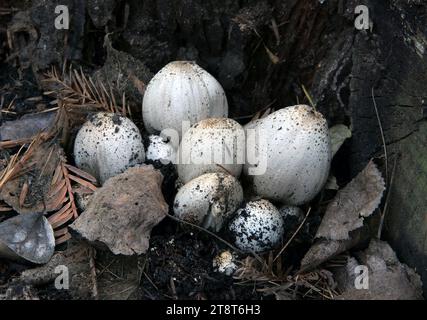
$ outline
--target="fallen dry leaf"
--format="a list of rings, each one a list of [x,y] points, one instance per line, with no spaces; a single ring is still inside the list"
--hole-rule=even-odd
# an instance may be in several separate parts
[[[332,240],[345,240],[349,239],[349,233],[363,226],[364,218],[370,216],[379,205],[385,188],[385,183],[380,173],[375,164],[371,161],[363,171],[356,176],[352,181],[339,191],[334,199],[328,206],[325,214],[317,232],[316,238],[324,238]]]
[[[366,239],[366,233],[362,228],[364,225],[364,219],[372,214],[379,205],[385,188],[385,183],[376,165],[371,161],[362,172],[361,172],[348,184],[341,190],[337,194],[334,199],[328,206],[325,214],[320,225],[315,238],[317,239],[304,258],[301,264],[301,270],[313,268],[332,257],[352,247]]]
[[[350,129],[346,126],[342,124],[338,124],[330,128],[329,130],[331,142],[332,156],[334,156],[340,148],[345,141],[347,139],[351,137],[352,133]]]
[[[85,239],[98,244],[103,243],[115,254],[132,255],[145,253],[149,245],[149,239],[152,228],[158,224],[166,215],[168,208],[161,191],[161,185],[163,178],[160,172],[151,166],[142,166],[128,169],[123,173],[107,180],[104,185],[95,192],[87,208],[69,228]]]

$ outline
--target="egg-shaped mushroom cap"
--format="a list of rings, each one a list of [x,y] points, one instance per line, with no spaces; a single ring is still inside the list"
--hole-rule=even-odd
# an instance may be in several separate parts
[[[175,61],[169,63],[158,72],[150,81],[147,86],[144,94],[142,110],[144,123],[146,130],[150,133],[160,132],[165,129],[174,129],[181,137],[182,132],[183,122],[189,122],[189,126],[194,124],[200,120],[212,117],[228,117],[228,105],[225,93],[222,87],[214,77],[195,63],[188,61]]]
[[[218,231],[222,228],[223,224],[237,209],[243,201],[243,190],[238,180],[232,176],[226,173],[218,173],[208,173],[200,176],[190,181],[180,188],[174,200],[174,213],[178,218],[206,228]]]
[[[234,120],[226,118],[208,118],[200,121],[191,127],[184,135],[181,142],[179,150],[179,158],[177,166],[178,174],[180,178],[184,183],[205,173],[214,172],[227,172],[236,177],[240,176],[245,160],[245,133],[243,127]]]
[[[83,124],[76,137],[74,145],[74,157],[76,165],[94,176],[103,184],[107,179],[118,174],[135,165],[143,163],[145,159],[145,154],[141,135],[135,124],[128,118],[112,113],[100,112],[90,116],[88,121]]]
[[[260,200],[248,202],[245,207],[238,210],[235,217],[232,220],[229,227],[231,233],[235,241],[236,246],[244,252],[262,252],[273,248],[278,245],[283,236],[284,230],[283,220],[277,208],[267,200],[261,198]]]
[[[329,133],[327,122],[321,113],[306,105],[296,105],[279,110],[247,127],[247,136],[250,130],[258,132],[261,138],[255,141],[248,140],[247,148],[249,153],[255,150],[266,157],[256,164],[247,162],[244,167],[244,171],[252,180],[255,193],[259,196],[291,205],[298,205],[306,203],[313,199],[323,187],[328,177],[331,159],[331,149]],[[255,168],[257,173],[250,175],[250,170]]]

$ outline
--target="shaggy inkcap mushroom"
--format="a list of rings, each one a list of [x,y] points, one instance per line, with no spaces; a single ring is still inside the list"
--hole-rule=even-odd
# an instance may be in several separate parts
[[[149,135],[149,144],[147,149],[146,156],[147,160],[157,161],[161,161],[161,163],[166,164],[170,162],[174,162],[176,155],[176,151],[171,142],[167,139],[157,135]]]
[[[245,135],[243,127],[234,120],[226,118],[213,118],[200,121],[194,125],[184,134],[180,145],[179,152],[180,158],[177,165],[178,173],[181,180],[185,183],[205,173],[212,172],[222,172],[226,171],[236,177],[240,176],[243,166],[245,154]]]
[[[106,113],[102,112],[92,115],[89,119],[81,128],[77,135],[74,146],[74,156],[76,165],[96,177],[100,183],[103,183],[109,178],[123,172],[128,168],[144,162],[145,154],[141,136],[139,131],[135,124],[129,119],[112,113]]]
[[[175,129],[181,137],[183,121],[188,121],[190,126],[201,120],[212,117],[228,117],[228,103],[223,89],[217,80],[206,71],[193,62],[185,61],[176,61],[168,64],[157,73],[151,80],[147,86],[144,96],[142,109],[145,128],[150,133],[154,133],[159,132],[165,129]]]
[[[329,133],[326,119],[318,112],[306,105],[296,105],[279,110],[264,118],[249,124],[246,128],[248,133],[249,129],[258,131],[262,138],[252,143],[248,143],[247,147],[265,153],[267,157],[266,170],[261,174],[251,176],[255,193],[260,196],[291,205],[298,205],[306,203],[313,199],[323,187],[328,177],[331,159],[331,149]],[[251,164],[245,163],[244,172],[248,174]]]
[[[174,212],[177,217],[181,219],[204,227],[218,232],[222,227],[225,220],[233,214],[243,201],[243,191],[239,181],[229,174],[223,173],[207,173],[192,180],[179,189],[174,201]]]
[[[281,215],[276,207],[267,200],[262,199],[260,200],[248,202],[244,208],[238,210],[235,217],[232,220],[229,227],[231,233],[234,238],[236,246],[245,252],[260,252],[272,249],[278,244],[283,236],[284,230],[284,224]]]

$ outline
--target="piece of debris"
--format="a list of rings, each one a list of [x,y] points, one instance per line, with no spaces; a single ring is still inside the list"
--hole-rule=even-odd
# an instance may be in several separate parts
[[[324,262],[333,256],[343,252],[354,246],[363,238],[363,234],[359,234],[354,232],[364,226],[364,219],[370,216],[379,205],[385,188],[385,183],[376,165],[371,161],[362,172],[357,175],[350,183],[337,193],[334,199],[328,206],[325,214],[316,235],[316,241],[305,256],[301,263],[301,269],[304,270],[313,268]]]
[[[105,84],[105,88],[112,90],[112,95],[117,101],[121,101],[125,95],[132,105],[140,105],[142,96],[144,95],[146,85],[153,76],[149,69],[141,61],[126,53],[113,48],[107,35],[104,40],[104,45],[106,48],[107,54],[107,58],[103,67],[94,73],[93,78],[100,83]]]
[[[53,141],[45,141],[38,136],[31,143],[26,152],[20,156],[16,153],[14,162],[2,173],[0,181],[0,198],[17,212],[21,214],[36,212],[45,212],[49,222],[54,230],[57,245],[71,239],[66,224],[79,216],[74,197],[73,185],[84,186],[92,191],[96,191],[97,180],[89,174],[68,164],[61,147]]]
[[[369,248],[357,254],[357,260],[354,258],[349,258],[346,266],[338,270],[336,277],[343,293],[335,299],[343,300],[422,300],[422,283],[419,275],[405,264],[400,263],[395,253],[390,246],[386,242],[372,238]],[[361,272],[356,272],[359,266],[366,267],[366,278],[362,277]]]
[[[22,286],[19,285],[15,286],[9,286],[6,290],[4,294],[0,294],[0,300],[39,300],[39,298],[36,293],[34,288],[30,286]]]
[[[40,113],[23,115],[20,119],[12,121],[8,121],[4,122],[0,129],[0,141],[11,140],[30,139],[38,133],[52,126],[55,118],[56,112],[42,112]]]
[[[55,245],[55,241],[52,227],[42,213],[28,213],[11,218],[5,221],[0,224],[0,257],[23,262],[29,262],[37,264],[43,264],[49,261],[54,252]]]
[[[40,139],[35,138],[27,150],[16,163],[16,165],[5,172],[10,176],[1,187],[0,194],[0,198],[20,214],[25,214],[33,212],[53,211],[59,205],[53,201],[49,201],[49,192],[51,188],[51,181],[57,166],[64,151],[56,144],[47,143]]]
[[[101,243],[106,246],[115,254],[132,255],[145,253],[149,246],[149,240],[151,229],[165,217],[168,211],[168,206],[164,200],[161,190],[162,174],[150,165],[128,169],[123,173],[107,180],[103,186],[94,193],[88,207],[70,227],[74,231],[82,237],[92,242]]]
[[[40,267],[23,271],[19,277],[13,280],[13,283],[21,283],[35,287],[46,285],[53,282],[62,274],[67,272],[69,289],[72,296],[78,299],[89,298],[92,293],[92,280],[90,276],[89,253],[90,247],[82,242],[72,242],[66,250],[55,253],[51,259],[47,264]],[[66,285],[66,283],[61,284]]]
[[[217,255],[213,260],[213,264],[214,270],[215,270],[228,276],[230,276],[237,270],[237,266],[234,262],[235,258],[232,253],[228,250],[226,250]]]

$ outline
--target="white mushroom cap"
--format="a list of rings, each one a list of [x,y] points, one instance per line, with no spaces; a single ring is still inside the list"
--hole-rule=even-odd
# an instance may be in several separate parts
[[[189,126],[201,120],[212,117],[228,117],[228,103],[223,89],[217,80],[206,71],[193,62],[185,61],[175,61],[168,64],[155,75],[148,84],[144,95],[142,108],[144,124],[147,131],[151,133],[159,132],[165,129],[174,129],[181,135],[182,131],[183,121],[190,121]]]
[[[179,150],[179,159],[177,167],[179,177],[184,183],[205,173],[212,172],[222,172],[226,171],[236,177],[240,176],[242,170],[245,157],[245,133],[243,127],[234,120],[226,118],[211,118],[200,121],[191,127],[183,136]]]
[[[304,213],[302,209],[298,207],[294,206],[284,205],[281,207],[280,207],[279,211],[284,221],[292,217],[298,222],[302,222],[302,221],[304,218]]]
[[[234,261],[235,259],[233,255],[230,251],[227,250],[222,252],[213,259],[213,266],[215,270],[228,276],[230,276],[237,270],[237,266]]]
[[[284,222],[277,208],[267,200],[262,199],[260,200],[248,202],[244,208],[238,210],[235,217],[231,221],[229,228],[235,240],[235,243],[237,247],[246,252],[262,252],[273,248],[278,245],[283,236],[284,230]]]
[[[262,139],[252,143],[248,142],[247,147],[265,153],[267,156],[264,173],[252,176],[254,191],[258,196],[288,204],[295,205],[303,204],[313,199],[323,187],[328,177],[331,159],[331,149],[329,133],[326,119],[318,112],[306,105],[296,105],[279,110],[264,118],[258,120],[245,128],[257,130]],[[253,165],[247,163],[244,168],[245,174]]]
[[[130,119],[116,114],[102,112],[92,115],[90,118],[81,128],[76,137],[74,145],[74,156],[76,165],[96,177],[102,184],[109,178],[123,172],[128,168],[144,162],[145,158],[145,154],[141,136],[137,127]]]
[[[181,219],[204,227],[218,232],[222,227],[225,220],[231,216],[243,201],[243,191],[239,181],[229,174],[223,173],[207,173],[192,180],[180,188],[174,200],[174,212],[177,217]]]
[[[164,138],[158,135],[149,135],[149,145],[147,149],[146,156],[147,160],[157,161],[161,161],[163,164],[167,164],[171,162],[174,163],[176,156],[176,151],[171,142]]]

